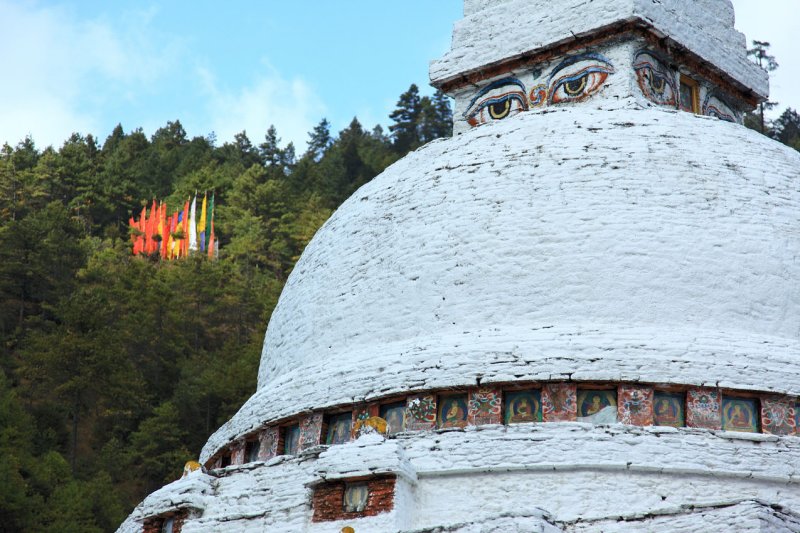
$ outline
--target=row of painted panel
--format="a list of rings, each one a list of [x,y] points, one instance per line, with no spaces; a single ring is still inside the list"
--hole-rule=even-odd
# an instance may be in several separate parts
[[[211,468],[269,459],[281,454],[290,455],[319,444],[335,445],[347,442],[355,436],[355,430],[371,417],[379,417],[386,422],[386,433],[489,424],[574,421],[601,424],[621,423],[630,425],[688,427],[747,432],[762,432],[779,435],[794,435],[800,409],[796,409],[795,399],[783,396],[722,394],[718,389],[690,388],[680,392],[666,391],[639,384],[615,384],[581,387],[572,383],[552,383],[526,388],[516,387],[512,389],[481,388],[459,393],[446,392],[418,394],[399,401],[361,405],[350,411],[325,414],[316,412],[294,423],[270,426],[237,442],[209,462]]]

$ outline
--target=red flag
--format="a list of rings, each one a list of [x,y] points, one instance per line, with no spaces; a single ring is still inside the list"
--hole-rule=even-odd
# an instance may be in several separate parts
[[[163,259],[167,259],[167,250],[168,236],[169,230],[166,218],[167,208],[166,204],[162,203],[159,210],[159,225],[161,237],[160,250],[160,254]]]
[[[138,249],[137,253],[145,253],[145,246],[146,224],[147,221],[146,216],[146,206],[142,208],[142,209],[138,223],[138,228],[139,232],[138,238],[137,249]]]
[[[158,231],[158,207],[157,203],[154,198],[153,200],[150,213],[149,224],[150,245],[148,250],[148,254],[155,254],[158,250],[158,243],[154,238]]]
[[[175,233],[177,226],[178,213],[176,211],[170,218],[170,240],[169,259],[174,259],[177,255],[178,242],[171,235]]]
[[[212,210],[210,226],[210,235],[208,243],[208,255],[209,259],[213,259],[215,255],[216,240],[215,235],[214,227],[213,206]]]

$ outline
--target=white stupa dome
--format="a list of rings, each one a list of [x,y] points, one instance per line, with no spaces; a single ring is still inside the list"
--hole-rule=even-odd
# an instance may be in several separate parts
[[[255,395],[206,444],[199,459],[209,470],[172,484],[148,497],[119,529],[126,533],[179,523],[182,531],[431,532],[516,532],[563,533],[800,531],[798,408],[800,376],[800,153],[743,127],[743,114],[768,95],[767,75],[747,60],[729,0],[563,0],[466,0],[464,20],[456,24],[452,50],[431,65],[432,81],[455,98],[455,137],[419,148],[357,191],[317,233],[292,272],[267,328]]]
[[[306,410],[421,389],[536,380],[623,381],[704,385],[800,395],[800,240],[798,236],[800,197],[800,154],[741,126],[685,113],[648,109],[595,110],[575,106],[547,112],[530,112],[429,145],[397,163],[350,198],[318,232],[293,271],[270,322],[262,355],[258,392],[208,450],[269,420]]]

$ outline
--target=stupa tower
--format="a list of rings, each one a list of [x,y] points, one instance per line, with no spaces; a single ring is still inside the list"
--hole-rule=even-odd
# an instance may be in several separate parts
[[[767,75],[746,59],[745,37],[736,31],[730,0],[466,0],[464,19],[456,24],[452,50],[431,65],[431,81],[456,99],[456,136],[418,149],[356,192],[319,231],[295,267],[267,329],[256,394],[208,441],[199,459],[206,466],[150,495],[123,524],[120,531],[443,532],[704,532],[800,531],[800,447],[795,418],[800,385],[800,154],[741,126],[742,115],[768,96]]]

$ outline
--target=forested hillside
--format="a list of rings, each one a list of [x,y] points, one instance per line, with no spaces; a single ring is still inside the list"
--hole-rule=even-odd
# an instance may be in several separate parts
[[[280,143],[279,132],[270,127],[257,141],[240,132],[233,143],[217,144],[213,136],[188,138],[179,121],[170,122],[148,139],[141,130],[126,132],[120,125],[103,141],[76,133],[59,148],[38,149],[30,137],[0,152],[0,532],[22,531],[77,532],[113,531],[137,502],[148,493],[180,476],[184,462],[196,458],[208,435],[228,419],[254,391],[263,333],[287,276],[308,241],[342,201],[403,155],[431,140],[451,134],[451,109],[445,96],[421,97],[414,85],[401,96],[388,133],[377,127],[368,131],[356,120],[335,136],[324,119],[311,133],[307,152],[300,154]],[[128,220],[154,199],[166,199],[171,210],[177,209],[193,193],[214,192],[216,201],[215,227],[221,250],[218,260],[209,260],[203,254],[171,262],[132,254]]]
[[[217,144],[213,136],[188,138],[179,121],[170,122],[149,138],[142,131],[117,128],[103,142],[89,135],[73,134],[61,147],[39,149],[30,138],[0,149],[0,515],[0,532],[30,531],[55,533],[113,531],[137,502],[148,493],[178,477],[185,461],[196,458],[208,435],[228,419],[254,391],[264,329],[290,271],[309,240],[342,201],[400,157],[431,140],[451,135],[451,110],[443,94],[422,98],[414,85],[399,100],[388,133],[377,127],[368,131],[356,120],[335,135],[325,119],[311,132],[307,151],[301,155],[282,143],[273,127],[252,141],[244,131],[231,143]],[[204,254],[173,261],[131,254],[129,220],[155,199],[167,201],[171,210],[179,209],[190,195],[208,191],[216,196],[215,230],[221,246],[218,260],[209,260]],[[758,114],[749,115],[747,125],[800,150],[800,115],[789,108],[771,124]]]

